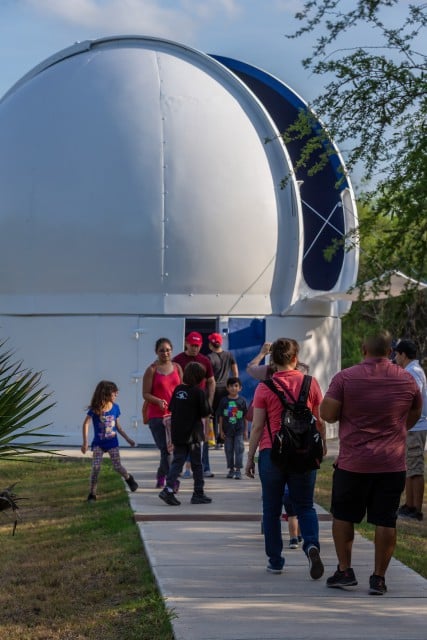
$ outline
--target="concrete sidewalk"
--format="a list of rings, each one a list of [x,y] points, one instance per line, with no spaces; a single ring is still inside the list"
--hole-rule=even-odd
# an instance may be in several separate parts
[[[286,550],[289,539],[286,522],[283,526],[286,565],[282,575],[273,575],[266,572],[266,559],[260,525],[261,515],[261,492],[259,480],[243,479],[239,481],[227,479],[224,451],[210,450],[211,467],[215,474],[214,478],[206,480],[205,491],[214,501],[208,505],[190,505],[193,480],[182,480],[178,496],[182,504],[178,507],[167,506],[158,497],[159,490],[154,488],[159,455],[156,449],[137,449],[121,448],[123,463],[141,485],[137,492],[128,495],[154,575],[167,606],[176,616],[172,622],[176,640],[265,640],[340,639],[359,640],[363,635],[376,640],[426,640],[427,580],[393,559],[386,577],[388,594],[378,597],[368,595],[368,580],[373,568],[373,545],[359,536],[355,539],[353,565],[359,584],[352,592],[326,588],[325,579],[335,571],[337,562],[331,534],[330,516],[319,507],[321,556],[325,566],[325,576],[315,582],[309,578],[307,559],[301,550]],[[102,499],[102,480],[98,499]]]

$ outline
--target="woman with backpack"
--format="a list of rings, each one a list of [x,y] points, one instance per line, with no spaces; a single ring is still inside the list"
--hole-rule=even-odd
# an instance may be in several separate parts
[[[253,403],[254,411],[246,469],[246,475],[252,479],[255,475],[255,453],[259,447],[259,473],[262,486],[263,518],[263,526],[266,554],[269,560],[266,570],[277,575],[282,572],[285,560],[282,554],[283,546],[281,527],[281,518],[284,488],[288,485],[290,497],[298,519],[303,540],[303,549],[308,559],[311,579],[319,579],[323,575],[324,569],[320,556],[319,529],[317,516],[313,503],[316,469],[301,471],[284,471],[272,461],[271,454],[275,437],[281,429],[283,405],[279,397],[264,383],[260,383],[256,389]],[[305,376],[303,372],[297,370],[299,346],[295,339],[279,338],[271,345],[271,356],[276,369],[272,379],[278,392],[284,393],[291,403],[298,400]],[[325,427],[319,416],[319,406],[322,400],[322,394],[317,380],[312,377],[306,405],[317,421],[316,426],[323,443],[323,453],[326,454]]]

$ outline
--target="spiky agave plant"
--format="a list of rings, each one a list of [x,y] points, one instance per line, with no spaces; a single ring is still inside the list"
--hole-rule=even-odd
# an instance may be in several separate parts
[[[4,349],[5,341],[1,341],[0,346],[0,460],[13,459],[28,459],[28,455],[36,453],[55,454],[53,450],[45,450],[51,436],[43,431],[50,423],[43,424],[36,427],[30,426],[36,419],[51,408],[55,403],[47,403],[51,393],[46,392],[47,387],[40,384],[41,378],[41,373],[36,373],[24,368],[22,361],[14,362],[12,352]],[[17,501],[21,499],[12,492],[14,485],[0,491],[0,511],[11,509],[15,516],[14,533],[16,526],[16,517]]]

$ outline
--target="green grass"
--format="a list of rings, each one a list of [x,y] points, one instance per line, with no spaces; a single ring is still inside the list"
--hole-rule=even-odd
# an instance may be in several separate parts
[[[0,462],[0,490],[18,481],[14,491],[25,500],[19,502],[21,519],[12,537],[12,511],[0,511],[0,534],[2,553],[0,581],[0,626],[3,637],[9,640],[163,640],[173,640],[170,618],[175,614],[168,610],[156,587],[120,476],[114,472],[108,459],[103,464],[99,483],[100,499],[95,503],[86,503],[91,461],[51,459],[43,463]]]
[[[396,558],[427,579],[427,523],[425,520],[421,522],[410,520],[406,520],[398,519],[397,528],[397,543],[394,556]],[[330,507],[330,502],[332,478],[332,466],[333,458],[327,457],[322,464],[321,468],[318,472],[315,493],[315,501],[328,511]],[[374,538],[374,527],[365,521],[357,526],[357,531],[372,542]],[[427,514],[427,505],[424,501],[423,511]],[[427,488],[425,494],[425,499],[427,496]],[[401,501],[404,502],[404,496]]]

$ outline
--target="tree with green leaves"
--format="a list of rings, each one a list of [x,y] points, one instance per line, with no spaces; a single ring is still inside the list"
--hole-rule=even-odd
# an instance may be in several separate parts
[[[346,240],[347,247],[352,241],[359,244],[361,256],[358,284],[371,280],[384,290],[384,274],[402,271],[416,281],[427,281],[427,86],[426,43],[427,3],[415,2],[402,3],[397,0],[307,0],[296,17],[301,26],[289,38],[298,38],[311,33],[314,37],[311,53],[302,64],[315,75],[326,77],[326,89],[310,104],[310,108],[325,125],[325,136],[330,136],[345,152],[346,171],[352,172],[356,167],[362,171],[362,185],[358,192],[359,226]],[[343,365],[347,366],[360,359],[360,340],[365,331],[375,326],[389,328],[396,337],[410,337],[417,342],[422,360],[427,356],[427,339],[425,335],[427,294],[410,286],[404,295],[394,299],[354,303],[350,313],[343,319]],[[300,114],[297,120],[284,134],[285,143],[297,138],[306,142],[300,161],[313,173],[327,161],[328,146],[320,139],[313,141],[311,115],[309,111]],[[349,47],[349,42],[357,41],[358,45]]]
[[[380,278],[384,272],[396,270],[404,271],[417,281],[427,277],[426,247],[427,243],[427,122],[427,91],[425,42],[426,38],[427,4],[416,2],[404,4],[406,12],[402,20],[403,3],[396,0],[307,0],[296,17],[302,26],[290,38],[297,38],[309,33],[316,34],[311,54],[302,63],[316,75],[327,76],[325,90],[309,106],[323,122],[328,133],[342,148],[351,147],[346,153],[347,171],[362,167],[364,190],[358,194],[359,202],[366,205],[366,215],[361,219],[358,236],[376,238],[364,251],[364,268],[360,278]],[[307,137],[307,118],[303,114],[285,136],[285,140]],[[316,168],[322,160],[309,137],[304,161]],[[361,44],[349,48],[348,41],[355,38]]]
[[[4,350],[5,342],[1,342],[0,347],[0,460],[11,459],[28,459],[28,455],[42,452],[52,454],[54,451],[46,451],[45,446],[49,444],[47,435],[44,430],[50,424],[45,424],[34,427],[30,425],[55,404],[47,402],[51,394],[46,392],[46,386],[41,386],[41,373],[36,373],[24,368],[22,362],[14,362],[12,352]],[[16,514],[19,499],[13,490],[15,485],[0,489],[0,512],[10,509]],[[15,516],[14,533],[17,521]]]

